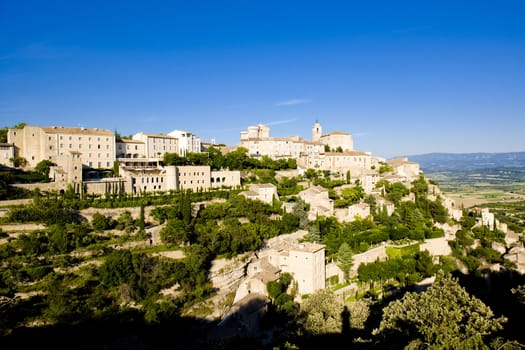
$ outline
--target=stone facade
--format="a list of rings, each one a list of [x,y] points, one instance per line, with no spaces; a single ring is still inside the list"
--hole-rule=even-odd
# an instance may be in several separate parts
[[[273,203],[273,199],[280,200],[278,195],[276,186],[268,183],[269,184],[251,184],[248,191],[244,191],[238,194],[245,196],[250,199],[256,200],[260,200],[266,203],[271,204]]]
[[[33,168],[42,160],[48,160],[61,166],[59,156],[73,152],[79,152],[83,166],[94,168],[111,168],[116,158],[115,137],[111,131],[97,128],[82,128],[26,126],[22,129],[8,129],[8,142],[15,145],[15,156],[26,158],[28,167]]]
[[[308,215],[308,220],[315,220],[317,216],[329,216],[333,215],[334,211],[334,207],[333,200],[329,198],[328,190],[320,186],[312,186],[302,191],[297,195],[303,200],[310,205],[310,209]]]
[[[350,222],[355,220],[356,217],[363,219],[367,218],[370,214],[370,205],[366,203],[362,202],[354,205],[349,206],[348,209],[347,220],[344,220]]]
[[[220,170],[211,170],[211,176],[210,180],[211,188],[218,188],[225,187],[234,188],[240,186],[241,180],[240,171]]]
[[[145,145],[143,141],[130,139],[122,139],[116,142],[116,158],[145,158],[146,154]]]
[[[11,161],[11,159],[15,157],[15,145],[13,144],[5,143],[1,143],[0,146],[0,165],[11,166],[13,165]]]
[[[174,137],[162,134],[150,134],[139,132],[132,136],[133,140],[140,141],[144,142],[145,148],[145,158],[153,158],[162,159],[165,153],[178,153],[178,139]]]
[[[344,152],[353,151],[353,143],[352,136],[348,133],[343,132],[339,131],[335,131],[327,134],[322,135],[319,140],[322,144],[328,146],[331,150],[335,150],[339,148]]]
[[[394,172],[397,176],[402,177],[409,181],[417,180],[420,175],[420,169],[419,164],[414,162],[410,162],[407,157],[398,158],[387,160],[387,164],[394,168]]]

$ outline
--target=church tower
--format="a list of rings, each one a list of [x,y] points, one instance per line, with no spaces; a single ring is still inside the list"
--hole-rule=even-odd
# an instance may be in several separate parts
[[[319,142],[322,135],[322,127],[318,122],[317,119],[312,129],[312,142]]]

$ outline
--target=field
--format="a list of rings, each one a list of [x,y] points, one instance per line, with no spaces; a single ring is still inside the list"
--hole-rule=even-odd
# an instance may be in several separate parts
[[[486,169],[447,171],[429,171],[424,173],[426,177],[436,182],[447,196],[455,200],[458,206],[462,205],[467,208],[484,204],[507,203],[525,201],[525,168],[496,168],[494,169]]]

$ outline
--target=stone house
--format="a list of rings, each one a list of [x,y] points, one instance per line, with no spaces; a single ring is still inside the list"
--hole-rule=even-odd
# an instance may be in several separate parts
[[[299,192],[298,196],[303,200],[310,205],[310,209],[308,215],[308,220],[314,220],[318,216],[329,216],[333,215],[334,211],[334,207],[333,200],[329,198],[328,190],[320,186],[312,186],[300,192]]]
[[[272,184],[268,183],[266,184],[252,184],[249,186],[249,190],[239,193],[247,198],[255,200],[260,200],[266,203],[271,204],[273,203],[273,199],[280,200],[278,195],[276,186]]]

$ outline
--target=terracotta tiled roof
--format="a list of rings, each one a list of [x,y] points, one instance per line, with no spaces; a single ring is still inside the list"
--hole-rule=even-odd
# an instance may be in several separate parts
[[[105,129],[93,128],[80,128],[64,127],[53,126],[49,127],[42,127],[43,131],[49,134],[76,134],[83,135],[81,134],[90,135],[95,135],[114,136],[113,132],[109,130]]]

